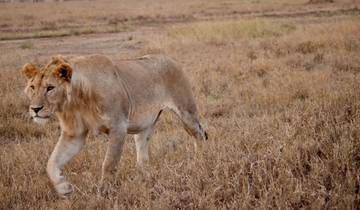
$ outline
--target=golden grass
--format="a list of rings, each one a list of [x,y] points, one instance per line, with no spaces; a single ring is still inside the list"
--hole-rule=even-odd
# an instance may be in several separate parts
[[[101,51],[116,59],[122,51],[131,55],[154,51],[167,53],[183,64],[186,73],[192,82],[204,126],[211,136],[199,153],[194,153],[192,143],[193,139],[185,133],[174,116],[168,113],[161,117],[151,144],[151,161],[147,174],[135,167],[135,158],[134,144],[131,137],[127,140],[116,178],[117,182],[110,188],[108,195],[98,194],[98,181],[106,144],[105,137],[90,137],[83,151],[65,169],[65,174],[76,187],[76,192],[67,200],[58,199],[46,175],[45,164],[59,136],[58,123],[54,121],[44,127],[31,123],[27,116],[27,102],[22,92],[24,82],[17,70],[26,62],[44,63],[49,58],[57,38],[47,41],[31,40],[31,48],[27,42],[1,43],[0,48],[7,52],[0,54],[0,62],[3,66],[0,79],[0,175],[0,209],[227,209],[357,209],[360,205],[360,91],[359,81],[360,77],[360,22],[358,16],[334,17],[307,17],[276,20],[268,18],[259,19],[192,22],[162,27],[144,35],[135,32],[130,43],[142,42],[143,46],[134,52],[125,47],[114,51],[103,42],[87,43],[84,53]],[[60,52],[71,44],[73,52],[82,46],[70,37],[57,46]],[[120,42],[114,39],[113,45],[128,46]]]
[[[226,0],[220,2],[216,0],[191,0],[175,1],[158,0],[149,2],[126,0],[103,0],[101,1],[92,1],[84,3],[84,1],[73,1],[38,3],[2,3],[0,9],[0,40],[29,38],[66,36],[73,35],[75,32],[81,34],[92,33],[103,32],[122,31],[134,25],[159,24],[170,22],[183,22],[189,20],[214,20],[214,18],[235,17],[246,15],[250,16],[254,15],[271,14],[279,12],[285,13],[292,12],[304,12],[311,11],[315,9],[320,10],[349,9],[360,5],[352,0],[339,0],[332,4],[318,4],[315,6],[306,4],[307,0],[294,0],[290,2],[283,0],[258,0],[254,1],[250,0]],[[113,27],[114,25],[123,26],[127,26],[120,30]]]
[[[279,36],[284,33],[288,33],[290,31],[295,29],[295,25],[283,24],[279,23],[279,21],[268,21],[261,19],[256,19],[252,20],[236,20],[216,21],[202,22],[191,24],[187,24],[181,27],[174,27],[169,31],[168,36],[176,40],[182,40],[182,42],[190,42],[210,44],[225,44],[231,41],[235,41],[242,38],[253,38],[273,36]]]

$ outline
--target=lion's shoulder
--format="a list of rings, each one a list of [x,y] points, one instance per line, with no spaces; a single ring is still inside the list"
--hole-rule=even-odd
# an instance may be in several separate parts
[[[79,63],[83,64],[87,64],[91,66],[97,66],[101,65],[102,66],[107,65],[112,66],[114,65],[111,59],[105,55],[93,54],[94,55],[80,56],[75,56],[68,59],[69,62],[75,64],[79,64]]]

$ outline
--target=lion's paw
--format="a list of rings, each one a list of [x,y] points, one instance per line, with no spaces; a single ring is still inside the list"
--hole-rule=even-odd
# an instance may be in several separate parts
[[[73,186],[70,183],[66,182],[62,182],[62,183],[55,185],[55,188],[59,195],[65,197],[72,193],[74,190]]]

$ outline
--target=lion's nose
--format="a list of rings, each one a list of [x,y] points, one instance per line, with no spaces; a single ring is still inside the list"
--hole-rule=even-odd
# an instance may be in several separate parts
[[[31,107],[32,110],[37,114],[43,107],[44,106],[39,106],[41,107]]]

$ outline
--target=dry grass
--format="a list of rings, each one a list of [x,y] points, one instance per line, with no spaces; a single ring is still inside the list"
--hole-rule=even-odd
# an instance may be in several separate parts
[[[286,23],[282,23],[278,21],[268,21],[261,19],[253,19],[255,20],[238,21],[240,20],[227,21],[217,21],[201,22],[189,25],[189,23],[181,27],[178,26],[173,28],[168,34],[169,37],[174,39],[174,43],[176,43],[180,40],[182,44],[188,44],[190,45],[203,43],[213,45],[224,45],[229,42],[233,42],[243,38],[255,38],[264,37],[279,36],[284,33],[288,32],[295,29],[295,25],[290,25]]]
[[[150,1],[116,0],[103,0],[101,1],[75,1],[36,3],[2,3],[0,9],[0,40],[6,40],[28,38],[55,37],[93,33],[114,32],[129,30],[134,26],[141,25],[185,22],[189,20],[210,20],[229,17],[249,16],[271,14],[279,12],[284,13],[316,11],[321,10],[348,9],[360,5],[352,0],[338,0],[333,4],[317,4],[316,6],[306,5],[307,0],[293,0],[289,2],[285,0],[274,0],[270,1],[264,0],[226,0],[220,2],[216,0],[192,0],[172,1],[162,0]]]
[[[40,40],[0,43],[0,48],[8,53],[0,54],[0,62],[3,66],[0,79],[0,120],[0,209],[229,209],[358,209],[360,205],[360,73],[360,26],[359,15],[350,16],[285,18],[275,19],[267,18],[189,22],[156,27],[149,33],[135,30],[131,38],[118,40],[112,35],[83,37],[91,40],[82,46],[76,38]],[[169,113],[162,116],[156,130],[151,147],[151,163],[147,174],[135,167],[134,143],[129,136],[116,178],[117,182],[106,196],[97,193],[101,164],[106,144],[106,137],[90,137],[85,148],[65,169],[65,173],[76,188],[76,192],[67,200],[58,199],[46,175],[45,169],[46,161],[56,142],[59,132],[56,120],[44,127],[31,123],[27,116],[27,102],[21,92],[24,82],[17,70],[26,62],[33,61],[40,64],[58,51],[75,52],[80,47],[84,47],[82,53],[104,52],[112,57],[131,56],[148,52],[165,52],[182,63],[187,75],[191,80],[203,121],[210,135],[210,139],[196,155],[193,150],[192,139],[183,131],[176,118]],[[111,46],[120,46],[117,51],[107,45],[110,39],[100,42],[105,36],[112,38]],[[56,52],[53,45],[56,42],[61,42]]]

